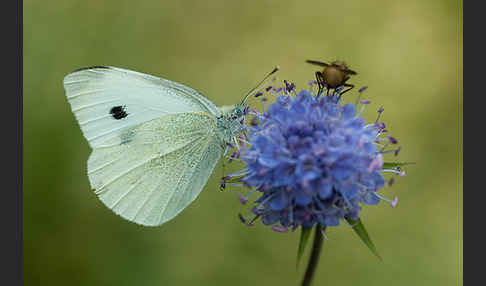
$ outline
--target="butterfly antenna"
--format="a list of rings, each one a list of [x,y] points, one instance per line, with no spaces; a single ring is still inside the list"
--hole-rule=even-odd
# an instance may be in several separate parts
[[[259,90],[259,89],[262,85],[268,78],[279,70],[279,66],[277,66],[269,73],[253,88],[249,91],[243,99],[242,102],[242,104],[246,102],[247,98],[254,93],[254,92]]]

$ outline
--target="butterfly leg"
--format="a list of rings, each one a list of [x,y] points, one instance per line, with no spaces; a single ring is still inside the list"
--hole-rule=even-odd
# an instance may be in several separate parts
[[[224,191],[225,185],[225,159],[223,155],[222,166],[222,173],[221,178],[220,191]]]

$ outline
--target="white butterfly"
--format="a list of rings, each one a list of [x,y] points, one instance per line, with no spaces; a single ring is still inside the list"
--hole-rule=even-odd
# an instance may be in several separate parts
[[[191,203],[200,193],[217,163],[229,144],[236,142],[236,137],[242,130],[242,120],[247,106],[244,102],[230,106],[217,107],[214,103],[196,91],[181,84],[164,79],[115,67],[97,66],[74,71],[63,78],[66,95],[83,133],[93,150],[88,160],[87,167],[91,186],[104,204],[125,219],[147,226],[161,225],[174,217]]]

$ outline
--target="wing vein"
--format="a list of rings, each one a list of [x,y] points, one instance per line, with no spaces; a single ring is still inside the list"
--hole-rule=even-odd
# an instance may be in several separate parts
[[[159,223],[160,221],[167,210],[167,206],[169,205],[173,198],[175,193],[179,191],[178,187],[176,190],[177,191],[172,192],[172,193],[167,201],[166,206],[163,208],[159,217]],[[176,186],[179,186],[181,181],[189,166],[189,165],[190,164],[186,165],[183,172],[181,172],[181,176],[178,179]],[[201,146],[197,144],[196,143],[195,147],[199,147]],[[193,151],[192,147],[191,149],[187,151]],[[184,186],[185,188],[187,187],[185,186]],[[198,150],[197,148],[195,149]],[[204,138],[203,136],[202,138]]]
[[[74,93],[73,95],[69,96],[67,96],[68,99],[72,99],[82,95],[86,95],[91,94],[100,93],[108,89],[104,88],[103,89],[99,89],[84,91],[85,92]],[[80,82],[89,81],[91,80],[84,80],[82,81],[72,82],[68,82],[67,84],[71,84]],[[66,84],[66,82],[64,83]]]
[[[111,102],[117,101],[116,99],[112,99],[110,100],[104,101],[92,103],[93,104],[89,104],[75,108],[72,109],[73,112],[77,112],[81,110],[95,106],[100,105]]]
[[[134,184],[129,188],[127,192],[122,195],[110,208],[113,209],[130,193],[131,193],[133,189],[139,185],[142,181],[142,180],[148,173],[143,174],[145,175],[140,176]]]
[[[140,213],[140,212],[145,206],[150,199],[155,190],[158,189],[159,186],[161,181],[161,179],[160,177],[158,181],[152,189],[147,197],[140,208],[137,210],[134,216],[134,221],[137,218]]]
[[[98,194],[102,193],[103,190],[109,185],[116,181],[120,178],[128,174],[142,166],[156,159],[161,158],[168,155],[169,154],[178,150],[182,149],[188,145],[200,139],[201,138],[196,138],[191,141],[189,141],[180,147],[169,152],[161,154],[158,154],[142,161],[134,166],[122,172],[117,176],[116,176],[107,183],[106,183],[102,186],[98,188],[97,189],[95,193]]]

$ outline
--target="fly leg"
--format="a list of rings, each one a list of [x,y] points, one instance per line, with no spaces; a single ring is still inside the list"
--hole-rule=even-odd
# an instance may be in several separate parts
[[[350,87],[349,88],[341,92],[340,91],[340,95],[341,97],[344,93],[349,91],[354,88],[354,85],[350,84],[346,84],[346,83],[342,86],[346,87]]]
[[[324,77],[322,73],[318,71],[315,74],[319,89],[318,90],[317,96],[320,96],[323,90],[324,86]]]

